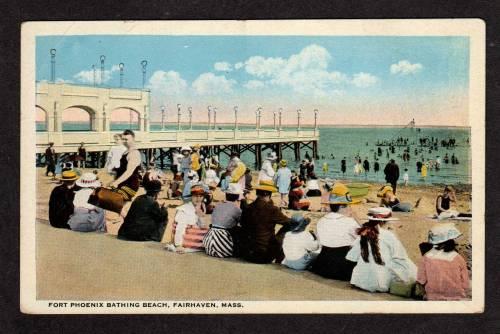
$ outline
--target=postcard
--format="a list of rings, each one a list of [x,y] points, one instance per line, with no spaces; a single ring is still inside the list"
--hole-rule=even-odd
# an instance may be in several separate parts
[[[403,19],[397,20],[133,21],[69,22],[27,22],[22,25],[21,146],[21,312],[33,314],[87,314],[136,313],[160,314],[327,313],[476,313],[484,311],[485,263],[485,23],[477,19]]]

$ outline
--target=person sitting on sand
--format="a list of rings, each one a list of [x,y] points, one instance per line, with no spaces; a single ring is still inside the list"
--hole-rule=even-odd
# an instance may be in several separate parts
[[[165,231],[168,215],[167,210],[164,204],[160,206],[158,202],[158,194],[161,190],[162,183],[158,180],[150,180],[145,185],[146,194],[138,196],[133,202],[118,232],[118,238],[135,241],[155,241],[160,242]]]
[[[440,194],[436,199],[436,210],[438,219],[442,220],[450,218],[459,216],[459,212],[451,208],[451,202],[456,203],[456,195],[454,189],[450,186],[446,185],[444,189],[443,194]]]
[[[425,253],[418,266],[417,279],[417,283],[425,287],[426,300],[460,300],[466,298],[469,287],[469,275],[466,263],[462,256],[456,250],[456,246],[455,239],[462,235],[452,223],[444,224],[441,223],[431,228],[428,237],[428,243],[432,244],[432,249]]]
[[[220,179],[217,175],[216,170],[212,167],[216,167],[213,165],[209,165],[208,168],[205,173],[204,183],[212,190],[216,189],[216,188],[220,181]]]
[[[92,173],[85,173],[76,181],[76,185],[81,189],[75,192],[75,196],[73,201],[74,207],[74,212],[67,223],[73,231],[86,232],[97,231],[104,232],[106,231],[105,216],[104,210],[100,208],[88,203],[89,198],[95,188],[101,187],[101,182],[97,178],[96,174]]]
[[[395,212],[410,212],[417,208],[418,208],[421,198],[417,199],[414,206],[410,203],[406,202],[400,202],[399,198],[393,193],[393,189],[390,185],[386,185],[381,188],[377,194],[377,197],[381,197],[380,206],[389,208]]]
[[[107,155],[106,160],[105,167],[107,171],[110,175],[113,175],[117,172],[114,170],[120,168],[120,160],[123,154],[126,152],[127,148],[123,144],[121,137],[121,134],[116,134],[112,137],[114,138],[115,145],[111,147],[111,148]]]
[[[203,239],[208,230],[204,225],[203,219],[206,215],[205,209],[203,204],[203,200],[205,192],[204,188],[198,184],[194,184],[191,188],[191,201],[177,207],[173,226],[173,243],[166,245],[166,249],[180,253],[203,251]],[[184,236],[190,236],[187,238]]]
[[[315,273],[323,277],[346,281],[350,280],[355,263],[347,260],[345,258],[357,236],[356,231],[360,226],[354,218],[350,205],[360,202],[350,197],[348,188],[344,184],[336,183],[332,189],[327,203],[330,207],[331,212],[327,214],[319,220],[316,228],[316,232],[321,248],[321,252],[313,264],[311,270]]]
[[[257,198],[243,211],[241,221],[242,226],[240,243],[241,255],[245,260],[255,263],[271,263],[275,259],[277,263],[281,263],[284,257],[282,246],[282,239],[287,230],[290,225],[290,219],[282,213],[278,207],[274,206],[271,195],[278,191],[271,181],[262,181],[255,187]],[[276,225],[281,225],[283,226],[278,233],[274,233]]]
[[[74,205],[73,203],[75,195],[75,191],[79,190],[79,188],[75,186],[75,181],[79,178],[74,170],[62,172],[61,180],[63,184],[55,187],[52,191],[49,200],[49,222],[51,226],[58,228],[63,228],[70,229],[68,221],[74,212]]]
[[[346,256],[346,260],[356,262],[350,282],[353,286],[372,292],[388,292],[392,283],[397,282],[402,282],[405,284],[411,284],[416,281],[417,266],[410,260],[404,247],[394,233],[385,229],[381,228],[385,223],[399,219],[391,217],[391,210],[383,207],[369,209],[368,214],[368,220],[356,231],[359,236]]]
[[[310,205],[310,201],[305,198],[305,193],[303,189],[303,182],[297,177],[291,180],[290,190],[288,196],[288,209],[293,210],[302,210],[307,211]]]
[[[216,205],[213,211],[210,228],[203,240],[203,245],[205,249],[205,253],[210,256],[222,258],[233,256],[237,233],[235,230],[239,224],[242,212],[240,208],[240,202],[239,197],[243,192],[239,184],[231,183],[228,189],[225,193],[225,201]]]
[[[282,262],[283,265],[295,270],[306,270],[318,255],[319,243],[315,234],[311,231],[306,230],[306,229],[310,222],[310,218],[305,218],[299,214],[294,214],[291,219],[292,225],[289,232],[285,233],[283,241],[283,250],[285,258]]]
[[[177,172],[174,176],[173,180],[169,182],[169,184],[168,195],[169,199],[174,199],[182,196],[182,192],[180,190],[182,181],[182,177],[181,172]]]
[[[277,186],[280,194],[281,200],[280,206],[285,207],[287,206],[286,196],[288,195],[291,182],[291,172],[287,165],[287,160],[280,160],[280,167],[277,172],[275,176],[275,183]]]
[[[307,193],[306,191],[306,196],[311,197],[319,197],[321,196],[321,192],[317,177],[316,176],[314,172],[310,175],[310,176],[306,183]]]

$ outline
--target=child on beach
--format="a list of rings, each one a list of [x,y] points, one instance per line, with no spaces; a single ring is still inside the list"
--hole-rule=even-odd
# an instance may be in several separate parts
[[[457,253],[455,239],[462,235],[452,223],[435,225],[429,232],[428,241],[433,247],[421,259],[418,267],[417,278],[417,282],[425,287],[426,300],[460,300],[466,298],[469,287],[469,276],[466,263],[462,256]]]
[[[279,164],[280,166],[275,176],[275,183],[277,186],[281,199],[281,204],[280,202],[281,207],[287,207],[286,197],[289,191],[291,180],[292,175],[290,170],[287,166],[287,160],[281,160]]]
[[[409,178],[408,169],[406,168],[405,167],[404,172],[405,172],[403,178],[405,187],[406,186],[408,186],[409,182]]]

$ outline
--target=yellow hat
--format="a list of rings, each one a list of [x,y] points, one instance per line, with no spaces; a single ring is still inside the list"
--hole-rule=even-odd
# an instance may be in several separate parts
[[[348,187],[345,185],[339,182],[335,183],[330,192],[330,194],[329,198],[327,202],[323,202],[322,204],[333,204],[346,205],[355,204],[360,202],[360,200],[352,200],[351,196],[350,196]]]
[[[384,195],[388,192],[393,192],[393,190],[392,186],[388,185],[387,185],[383,187],[382,187],[378,193],[377,192],[377,197],[384,197]]]
[[[75,171],[71,170],[67,170],[69,171],[65,171],[62,173],[62,177],[61,180],[64,181],[74,181],[78,179],[78,176]]]
[[[281,167],[286,167],[287,165],[287,161],[285,160],[281,160],[279,164],[280,164]]]
[[[200,144],[197,144],[193,145],[193,149],[194,148],[198,149],[202,147],[201,146]]]
[[[273,182],[273,181],[260,180],[259,185],[255,187],[256,190],[260,190],[265,191],[272,192],[274,193],[278,191]]]

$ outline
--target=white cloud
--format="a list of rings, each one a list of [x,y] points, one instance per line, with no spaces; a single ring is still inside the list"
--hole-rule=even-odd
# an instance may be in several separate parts
[[[103,71],[103,76],[101,79],[101,70],[96,68],[95,71],[95,79],[97,84],[105,83],[109,81],[112,77],[112,73],[119,71],[119,65],[112,65],[111,69]],[[84,83],[93,84],[94,82],[94,70],[90,69],[91,70],[83,70],[73,76],[73,78],[80,82]]]
[[[244,63],[242,62],[237,62],[234,66],[235,69],[237,70],[243,67],[244,65]]]
[[[391,74],[398,74],[403,75],[414,74],[419,72],[423,69],[423,65],[419,63],[415,63],[413,64],[411,63],[407,60],[401,60],[397,63],[393,64],[390,66],[390,70]]]
[[[371,86],[377,83],[378,82],[378,78],[368,73],[362,72],[361,72],[354,75],[352,81],[353,84],[358,87],[363,88]]]
[[[214,69],[217,71],[229,72],[233,70],[231,64],[227,62],[216,62],[214,65]]]
[[[259,89],[264,87],[265,86],[264,82],[263,82],[259,80],[250,80],[243,85],[243,86],[248,89],[253,90]]]
[[[279,74],[283,69],[286,64],[286,60],[279,58],[272,58],[274,57],[265,58],[261,56],[253,56],[248,59],[245,63],[245,70],[250,74],[261,78],[270,77],[274,76]]]
[[[174,71],[169,71],[167,72],[159,70],[159,71],[154,72],[149,81],[148,87],[153,91],[160,93],[164,95],[176,95],[181,94],[185,92],[188,86],[187,82],[183,79],[178,72]]]
[[[236,84],[236,81],[232,79],[228,79],[223,75],[218,76],[210,72],[199,75],[200,76],[191,84],[196,93],[200,95],[212,95],[227,94],[232,93],[233,88]]]

